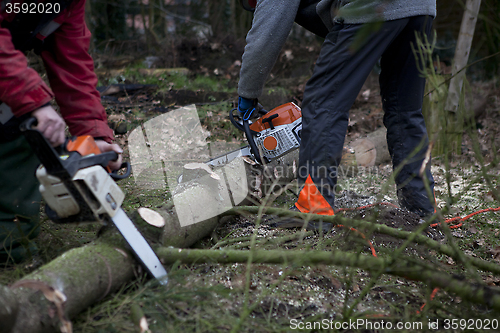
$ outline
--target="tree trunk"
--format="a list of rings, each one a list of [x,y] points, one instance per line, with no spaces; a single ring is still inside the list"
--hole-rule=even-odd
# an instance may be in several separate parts
[[[188,247],[211,234],[218,224],[218,216],[238,205],[258,204],[265,195],[276,196],[295,178],[298,161],[298,149],[265,165],[259,165],[245,157],[238,158],[221,168],[216,168],[213,172],[203,163],[190,163],[185,165],[182,176],[182,181],[172,193],[173,199],[159,208],[153,210],[160,214],[165,223],[158,240],[165,246]],[[149,217],[135,213],[134,220],[139,226],[145,222],[149,224],[157,224],[156,217]]]
[[[449,92],[445,108],[446,111],[457,112],[464,80],[465,76],[465,70],[469,57],[476,24],[481,2],[481,0],[467,0],[456,48],[453,63],[452,75],[453,77],[450,82]]]
[[[115,246],[113,242],[99,241],[80,248],[72,249],[14,284],[9,288],[0,288],[0,299],[2,303],[0,310],[1,332],[28,332],[32,333],[39,332],[70,331],[71,323],[67,320],[116,290],[134,277],[134,269],[135,263],[131,256],[119,246]],[[11,329],[6,329],[4,317],[9,307],[12,315],[7,318],[14,321]],[[16,315],[16,305],[18,310]]]
[[[452,72],[453,77],[450,82],[449,90],[444,110],[446,114],[446,129],[445,131],[450,148],[458,154],[461,154],[461,146],[463,129],[466,110],[464,103],[465,99],[462,93],[463,85],[465,78],[465,70],[468,61],[478,15],[481,3],[481,0],[467,0],[456,48]]]

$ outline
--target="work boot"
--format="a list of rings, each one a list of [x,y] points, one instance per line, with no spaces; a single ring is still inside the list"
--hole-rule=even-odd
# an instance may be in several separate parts
[[[435,214],[434,206],[432,204],[426,192],[422,191],[414,191],[410,188],[407,187],[402,189],[398,189],[397,194],[400,207],[405,209],[418,215],[422,218],[427,218]]]

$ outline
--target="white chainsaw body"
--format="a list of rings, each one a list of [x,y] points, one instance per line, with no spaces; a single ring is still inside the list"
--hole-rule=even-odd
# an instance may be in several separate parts
[[[96,218],[96,220],[100,220],[100,216],[106,213],[112,218],[121,206],[125,196],[123,192],[113,179],[109,175],[104,168],[96,165],[79,170],[74,176],[72,180],[76,188],[80,193]],[[42,165],[37,169],[36,176],[40,182],[40,191],[44,199],[50,208],[55,211],[60,218],[64,218],[80,213],[80,206],[62,180],[47,173],[46,169]]]
[[[275,126],[275,129],[266,129],[255,135],[254,139],[263,156],[264,156],[270,160],[273,160],[290,152],[300,147],[300,132],[302,128],[302,119],[300,118],[291,123],[283,125]],[[268,146],[270,145],[265,143],[271,139],[271,137],[276,146],[274,149],[270,149],[275,145]]]
[[[258,155],[264,157],[264,163],[271,161],[289,153],[294,150],[300,147],[302,124],[302,120],[300,108],[293,103],[286,103],[272,110],[264,115],[260,118],[253,121],[249,127],[252,132],[251,139],[248,138],[250,145],[211,159],[205,164],[215,167],[223,166],[240,156],[248,156],[260,163],[252,151],[250,139],[255,143],[255,148],[259,151]],[[231,111],[230,117],[234,125],[241,130],[242,123],[234,120]]]

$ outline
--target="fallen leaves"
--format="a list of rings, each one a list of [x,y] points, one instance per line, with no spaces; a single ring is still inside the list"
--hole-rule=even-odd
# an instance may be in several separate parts
[[[490,251],[489,251],[492,255],[493,259],[497,262],[500,263],[500,246],[496,246],[495,248],[490,249]]]

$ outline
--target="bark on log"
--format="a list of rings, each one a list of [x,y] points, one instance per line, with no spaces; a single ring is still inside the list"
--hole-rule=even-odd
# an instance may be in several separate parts
[[[0,286],[0,333],[5,333],[10,332],[16,321],[19,307],[17,302],[16,295],[8,288],[4,286]]]
[[[11,286],[10,290],[0,289],[0,299],[14,296],[18,306],[17,316],[8,317],[17,319],[10,330],[5,330],[3,317],[0,326],[7,332],[31,333],[60,331],[61,327],[67,330],[70,324],[67,320],[114,291],[134,277],[134,269],[135,263],[131,256],[120,247],[101,242],[70,250],[46,265],[26,276]],[[8,303],[14,311],[16,304],[10,301]],[[5,308],[5,303],[0,309]],[[62,312],[58,312],[58,307]]]
[[[387,131],[385,127],[381,127],[375,131],[368,134],[366,137],[358,139],[351,143],[350,146],[354,149],[358,167],[368,167],[381,164],[391,160],[388,149],[386,135],[387,135]]]
[[[210,235],[217,226],[219,221],[218,216],[211,217],[197,223],[186,225],[182,225],[176,212],[176,209],[171,201],[167,203],[167,204],[159,208],[153,209],[163,217],[165,221],[165,225],[162,229],[162,233],[160,237],[160,243],[165,246],[184,247],[189,247],[191,246],[200,240]],[[202,195],[206,193],[204,187],[194,187],[185,195],[188,196],[194,193],[194,195]]]

